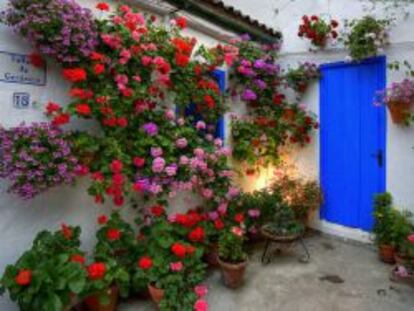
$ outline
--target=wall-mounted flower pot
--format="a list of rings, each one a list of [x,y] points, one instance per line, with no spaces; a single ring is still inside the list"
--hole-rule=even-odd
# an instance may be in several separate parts
[[[379,255],[381,260],[386,263],[393,264],[395,263],[395,257],[394,259],[395,253],[395,249],[393,246],[389,245],[379,245]]]
[[[164,296],[164,290],[162,289],[157,288],[155,285],[150,283],[149,285],[148,283],[148,290],[152,300],[157,304],[159,304],[160,303]]]
[[[95,294],[90,296],[85,299],[85,306],[86,304],[88,310],[91,311],[116,311],[118,298],[118,291],[117,287],[114,286],[109,289],[103,292]],[[102,299],[102,296],[105,296],[105,299]]]
[[[406,123],[410,116],[410,105],[405,103],[388,102],[387,104],[393,123],[398,124],[402,124]]]
[[[218,258],[218,260],[221,270],[224,283],[227,287],[235,289],[243,285],[245,272],[247,264],[247,260],[243,262],[237,263],[232,263],[226,262]]]

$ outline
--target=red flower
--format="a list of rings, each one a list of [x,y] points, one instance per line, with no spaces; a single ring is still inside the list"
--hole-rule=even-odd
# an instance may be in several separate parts
[[[191,254],[190,255],[195,253],[196,249],[194,246],[190,245],[189,244],[186,248],[186,250],[187,254]]]
[[[203,228],[201,227],[197,227],[192,231],[191,231],[188,235],[189,240],[193,242],[200,242],[204,239],[205,233]]]
[[[177,242],[178,243],[174,243],[171,247],[171,250],[174,255],[180,258],[184,258],[186,255],[187,251],[186,247],[182,244]]]
[[[70,115],[66,113],[62,113],[58,115],[57,115],[53,118],[52,123],[53,125],[58,126],[63,125],[69,122],[70,120]]]
[[[110,168],[113,173],[117,173],[121,172],[123,168],[123,164],[120,160],[116,159],[114,159],[111,164],[110,167]]]
[[[37,68],[43,68],[45,63],[44,59],[42,57],[39,53],[35,52],[34,52],[29,55],[29,60],[30,64]]]
[[[335,31],[333,31],[331,32],[332,38],[336,39],[338,37],[338,33]]]
[[[89,278],[93,280],[98,280],[103,278],[106,272],[106,267],[105,263],[99,262],[98,262],[91,264],[87,269]]]
[[[115,241],[120,239],[121,235],[121,231],[117,229],[113,228],[108,230],[106,234],[108,240],[111,241]]]
[[[96,204],[100,204],[103,203],[103,197],[100,195],[96,195],[94,200]]]
[[[177,17],[175,20],[176,24],[179,28],[183,29],[187,27],[187,20],[186,18],[181,16],[182,17]]]
[[[105,215],[101,215],[97,218],[98,224],[103,225],[107,223],[108,221],[108,217]]]
[[[128,125],[128,121],[126,117],[121,117],[117,118],[117,125],[120,127],[124,128]]]
[[[105,60],[105,56],[102,54],[96,52],[92,52],[90,55],[90,59],[93,61],[99,61],[101,62]]]
[[[124,203],[124,198],[121,196],[117,196],[113,198],[113,203],[117,206],[122,206]]]
[[[180,53],[176,53],[175,57],[175,61],[178,67],[184,67],[188,65],[190,60],[190,57],[184,54]]]
[[[141,167],[145,165],[145,158],[138,157],[134,157],[133,160],[133,164],[138,167]]]
[[[27,269],[21,269],[18,274],[15,278],[16,283],[21,286],[26,286],[30,284],[32,279],[32,271]]]
[[[71,262],[80,263],[80,264],[84,264],[86,260],[85,261],[85,257],[80,254],[73,254],[70,259]]]
[[[275,94],[273,98],[273,103],[276,105],[278,105],[282,104],[284,99],[285,99],[285,95],[283,94]]]
[[[85,100],[93,98],[94,95],[92,91],[90,90],[86,90],[79,88],[72,88],[69,93],[70,96],[80,98],[78,99]]]
[[[155,205],[150,208],[151,212],[152,215],[156,217],[159,217],[165,213],[164,207],[161,205]]]
[[[70,68],[66,69],[63,69],[63,77],[72,82],[76,82],[85,81],[87,78],[87,74],[85,70],[81,68]]]
[[[193,49],[193,45],[189,42],[188,41],[181,38],[175,38],[171,40],[171,41],[175,47],[178,53],[179,51],[181,54],[190,55],[191,55]]]
[[[143,257],[142,256],[138,262],[139,269],[140,268],[144,270],[150,269],[153,265],[153,262],[151,258],[152,257],[144,256]]]
[[[69,240],[71,239],[73,235],[73,231],[71,227],[68,226],[64,223],[62,223],[61,226],[61,232],[65,238]]]
[[[59,111],[61,108],[59,104],[53,102],[49,102],[46,107],[47,114],[49,114],[49,115],[54,113],[55,112]]]
[[[214,99],[209,95],[205,95],[203,99],[204,99],[204,101],[209,109],[213,109],[215,106],[216,105]]]
[[[194,72],[197,76],[200,75],[201,75],[202,71],[203,70],[201,65],[196,65],[194,68]]]
[[[108,11],[110,10],[110,6],[105,2],[101,2],[97,4],[96,7],[98,9],[102,11]]]
[[[331,20],[331,26],[334,28],[338,27],[339,25],[338,21],[334,20]]]
[[[95,181],[101,182],[104,181],[104,177],[102,173],[98,171],[99,172],[96,172],[92,173],[92,179]]]
[[[85,103],[86,104],[80,104],[76,105],[76,109],[75,107],[76,112],[78,115],[87,116],[91,115],[92,112],[90,107],[89,105]]]
[[[319,20],[317,16],[316,15],[312,15],[311,18],[312,21],[318,21]]]
[[[224,224],[222,220],[221,219],[217,219],[214,221],[214,225],[217,230],[222,230],[224,228]]]
[[[131,97],[133,94],[133,90],[130,88],[124,88],[126,89],[122,89],[121,92],[122,96],[127,97]]]
[[[241,213],[239,213],[234,216],[234,220],[239,223],[242,223],[244,220],[244,215]]]
[[[95,64],[93,68],[95,75],[99,75],[103,73],[105,70],[105,65],[100,63],[96,63],[98,64]]]

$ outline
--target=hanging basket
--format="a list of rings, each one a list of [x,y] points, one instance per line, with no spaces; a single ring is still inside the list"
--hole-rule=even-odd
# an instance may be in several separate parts
[[[395,102],[391,101],[393,102],[387,102],[387,106],[389,110],[393,123],[398,124],[405,124],[408,120],[410,116],[410,104],[406,103]]]

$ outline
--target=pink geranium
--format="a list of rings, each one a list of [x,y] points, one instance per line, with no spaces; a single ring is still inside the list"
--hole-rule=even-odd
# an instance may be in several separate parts
[[[410,234],[407,238],[407,239],[410,243],[414,243],[414,233]]]
[[[183,267],[183,263],[180,261],[176,262],[174,262],[170,263],[170,267],[171,271],[176,272],[177,272],[181,271]]]
[[[197,311],[208,311],[208,305],[207,301],[203,300],[204,299],[201,299],[197,300],[194,306],[194,310]]]
[[[208,289],[206,285],[201,284],[196,286],[195,285],[194,291],[199,298],[202,298],[207,295],[208,291]]]

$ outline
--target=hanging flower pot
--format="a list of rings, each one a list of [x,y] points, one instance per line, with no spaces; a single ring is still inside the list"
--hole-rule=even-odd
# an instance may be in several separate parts
[[[148,283],[148,290],[152,300],[157,304],[160,303],[164,296],[164,290],[162,289],[157,288],[154,283],[150,283],[149,285]]]
[[[115,311],[116,309],[118,298],[118,291],[117,287],[113,286],[105,291],[90,296],[85,299],[85,303],[89,311]]]
[[[398,124],[402,124],[406,123],[409,119],[410,115],[410,104],[405,102],[399,102],[391,101],[386,103],[389,110],[393,123]]]

